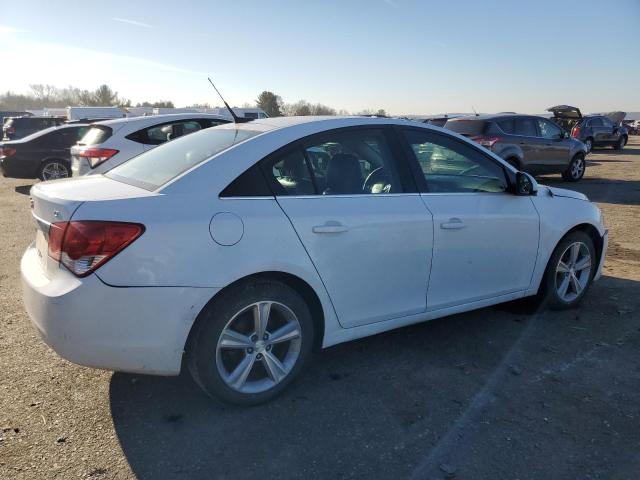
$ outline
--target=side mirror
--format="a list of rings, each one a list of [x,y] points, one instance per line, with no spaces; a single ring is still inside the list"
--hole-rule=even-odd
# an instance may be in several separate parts
[[[537,193],[538,189],[538,185],[535,179],[528,173],[520,171],[516,173],[516,194],[524,196],[533,195]]]

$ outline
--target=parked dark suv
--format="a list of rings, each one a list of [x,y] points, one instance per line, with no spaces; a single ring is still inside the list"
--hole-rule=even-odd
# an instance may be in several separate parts
[[[622,150],[628,141],[628,130],[622,125],[622,121],[626,115],[625,112],[611,112],[606,114],[582,115],[578,108],[566,105],[560,105],[546,109],[554,115],[553,120],[560,125],[575,138],[581,140],[587,147],[589,151],[594,147],[611,146],[617,150]]]
[[[11,140],[19,139],[36,132],[44,129],[63,124],[66,118],[58,117],[47,117],[25,116],[23,117],[5,117],[3,128],[3,135],[4,139]]]
[[[452,119],[447,121],[445,128],[466,136],[497,154],[518,169],[534,174],[561,173],[565,181],[579,181],[583,176],[586,168],[585,157],[588,151],[585,145],[578,140],[572,138],[554,122],[541,117],[509,113],[507,114],[479,115]]]
[[[70,147],[83,137],[90,125],[86,124],[73,124],[49,128],[20,139],[0,142],[0,171],[5,177],[22,178],[39,178],[43,180],[71,177],[70,154]]]

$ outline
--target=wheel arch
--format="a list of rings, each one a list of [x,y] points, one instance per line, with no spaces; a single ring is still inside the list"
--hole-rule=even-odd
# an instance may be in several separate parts
[[[543,281],[549,268],[552,256],[558,245],[570,234],[576,231],[581,231],[587,234],[592,239],[596,252],[596,266],[599,265],[603,250],[604,242],[603,244],[603,239],[600,235],[598,229],[593,224],[585,222],[574,226],[565,232],[556,242],[547,259],[544,272],[538,284],[538,294],[543,285]]]
[[[183,358],[183,366],[186,357],[189,353],[193,339],[204,317],[203,313],[225,292],[237,288],[244,283],[259,280],[274,280],[279,281],[293,289],[303,297],[309,308],[311,313],[314,327],[314,342],[313,349],[316,351],[321,349],[325,333],[325,313],[318,295],[308,282],[298,276],[282,271],[263,271],[244,276],[230,283],[216,293],[203,307],[198,313],[191,327],[185,343]]]

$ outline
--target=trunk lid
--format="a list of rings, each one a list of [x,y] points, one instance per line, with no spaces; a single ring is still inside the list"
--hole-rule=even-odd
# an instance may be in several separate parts
[[[606,113],[605,112],[605,116],[609,118],[614,124],[619,124],[624,120],[626,116],[626,112],[618,111],[614,111]]]
[[[30,195],[32,214],[36,231],[35,246],[43,266],[45,275],[49,278],[59,268],[59,263],[48,255],[48,241],[51,224],[71,220],[76,211],[84,202],[113,200],[117,199],[157,195],[144,189],[113,180],[100,175],[87,177],[65,179],[35,184],[31,189]]]
[[[549,107],[546,111],[553,113],[556,118],[577,120],[583,118],[579,108],[567,105],[557,105],[559,106]]]

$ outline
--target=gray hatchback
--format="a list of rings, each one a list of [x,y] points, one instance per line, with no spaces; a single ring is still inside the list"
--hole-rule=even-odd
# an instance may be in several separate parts
[[[533,174],[561,173],[564,180],[574,182],[580,180],[584,175],[586,166],[585,159],[588,149],[582,142],[573,138],[555,123],[545,118],[534,116],[509,113],[463,117],[447,120],[445,128],[466,136],[497,154],[518,169]]]

